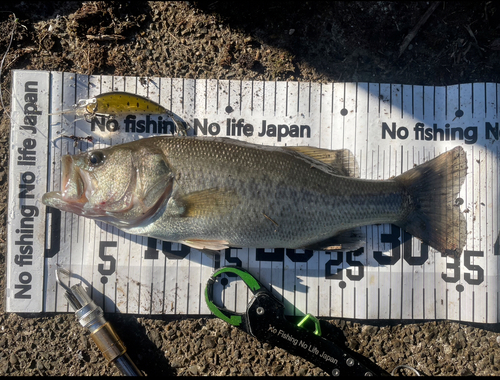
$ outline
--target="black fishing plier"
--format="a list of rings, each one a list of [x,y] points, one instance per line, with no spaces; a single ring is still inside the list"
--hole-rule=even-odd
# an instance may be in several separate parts
[[[301,357],[309,361],[333,376],[347,375],[380,376],[389,374],[364,357],[346,348],[338,345],[322,337],[319,321],[313,316],[308,314],[297,324],[289,322],[284,315],[284,305],[268,290],[261,284],[246,270],[236,267],[224,267],[215,271],[208,281],[205,291],[205,296],[208,307],[214,315],[253,336],[259,340],[280,347],[293,354]],[[239,276],[249,288],[254,295],[248,305],[245,313],[236,313],[222,307],[218,307],[214,302],[213,293],[213,286],[218,276],[225,273]],[[314,328],[304,327],[314,321]]]

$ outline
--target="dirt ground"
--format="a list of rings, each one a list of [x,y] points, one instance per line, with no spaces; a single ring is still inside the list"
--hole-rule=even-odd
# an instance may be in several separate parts
[[[494,1],[440,2],[421,27],[414,29],[433,2],[241,2],[23,2],[7,0],[0,5],[0,55],[4,57],[1,82],[4,107],[0,108],[0,304],[0,375],[119,375],[115,366],[109,366],[71,314],[34,316],[5,313],[5,272],[8,165],[11,69],[53,70],[77,73],[167,77],[341,82],[360,81],[428,85],[446,85],[475,82],[500,82],[500,6]],[[147,375],[322,375],[326,374],[311,364],[280,349],[261,343],[218,319],[208,318],[199,319],[108,315],[129,348],[130,356]],[[427,375],[500,375],[500,339],[498,326],[477,326],[445,321],[424,321],[417,323],[372,321],[369,325],[358,321],[330,320],[324,322],[326,335],[344,336],[347,346],[365,356],[389,372],[398,364],[411,365]],[[4,58],[13,30],[12,44]]]

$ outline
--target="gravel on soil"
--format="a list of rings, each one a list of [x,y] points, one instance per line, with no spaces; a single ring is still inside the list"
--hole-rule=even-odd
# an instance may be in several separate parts
[[[18,2],[7,0],[0,5],[0,53],[3,57],[9,44],[14,23],[13,12],[18,19],[0,76],[4,107],[0,107],[0,293],[5,294],[6,225],[10,121],[11,69],[51,70],[90,74],[255,80],[288,80],[322,82],[345,82],[358,81],[429,85],[446,85],[475,82],[500,82],[500,7],[493,1],[467,1],[441,2],[400,54],[401,46],[430,6],[430,2],[315,2],[299,1],[277,2],[194,2],[118,1]],[[129,355],[146,375],[256,375],[327,375],[312,364],[281,349],[259,341],[222,321],[211,317],[111,315],[105,317],[111,321],[129,349]],[[326,335],[342,339],[349,348],[365,356],[389,372],[399,364],[409,365],[428,375],[500,375],[500,329],[498,325],[467,324],[449,321],[359,321],[325,318],[321,322]],[[25,315],[5,312],[5,298],[0,296],[0,375],[120,375],[115,366],[108,365],[84,329],[77,323],[73,314]]]

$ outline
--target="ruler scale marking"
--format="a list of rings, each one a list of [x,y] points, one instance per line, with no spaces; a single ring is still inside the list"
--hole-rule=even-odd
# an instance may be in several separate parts
[[[80,141],[75,148],[72,140],[58,139],[59,145],[47,143],[46,189],[57,189],[61,182],[60,156],[141,138],[143,133],[109,133],[109,121],[97,117],[89,131],[90,124],[74,115],[56,113],[73,106],[77,101],[111,91],[126,91],[149,97],[165,106],[196,127],[212,125],[212,134],[272,145],[308,145],[331,149],[350,149],[358,161],[361,178],[385,179],[397,175],[458,145],[462,145],[467,154],[469,170],[460,194],[469,230],[467,245],[459,262],[423,245],[395,226],[387,225],[362,227],[367,237],[364,252],[359,255],[343,251],[309,253],[301,250],[283,251],[283,261],[275,261],[279,250],[231,249],[228,263],[223,257],[220,264],[234,265],[236,261],[258,273],[276,295],[288,303],[287,312],[307,312],[353,318],[429,318],[494,323],[499,319],[497,274],[500,269],[499,254],[499,220],[498,85],[494,83],[463,84],[444,87],[367,83],[262,82],[258,81],[119,77],[47,72],[48,100],[45,108],[55,114],[47,118],[51,124],[46,136],[53,140],[58,133],[82,137],[92,134],[94,143]],[[59,252],[51,256],[50,245],[46,244],[48,255],[43,259],[39,306],[43,311],[67,311],[68,305],[55,283],[53,273],[56,263],[66,267],[95,287],[91,295],[107,311],[147,314],[170,313],[199,315],[208,312],[201,292],[203,279],[211,273],[215,262],[212,258],[183,246],[125,234],[114,227],[62,212]],[[225,302],[233,302],[237,310],[241,310],[251,294],[241,285],[226,288]],[[52,233],[49,224],[58,223],[57,214],[49,213],[43,220],[44,238],[49,239]],[[240,121],[253,127],[248,135],[228,127]],[[7,310],[13,309],[22,302],[7,296]],[[291,132],[293,124],[302,129],[299,136]],[[7,266],[12,266],[13,256],[9,253]],[[14,86],[13,98],[20,92]],[[20,78],[30,72],[19,71]],[[204,134],[202,129],[197,128],[197,135]]]

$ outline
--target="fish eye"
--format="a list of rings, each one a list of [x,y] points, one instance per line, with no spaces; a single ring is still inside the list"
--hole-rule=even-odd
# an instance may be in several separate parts
[[[89,154],[89,163],[90,165],[95,167],[99,166],[104,163],[105,157],[104,153],[100,151],[94,151]]]

